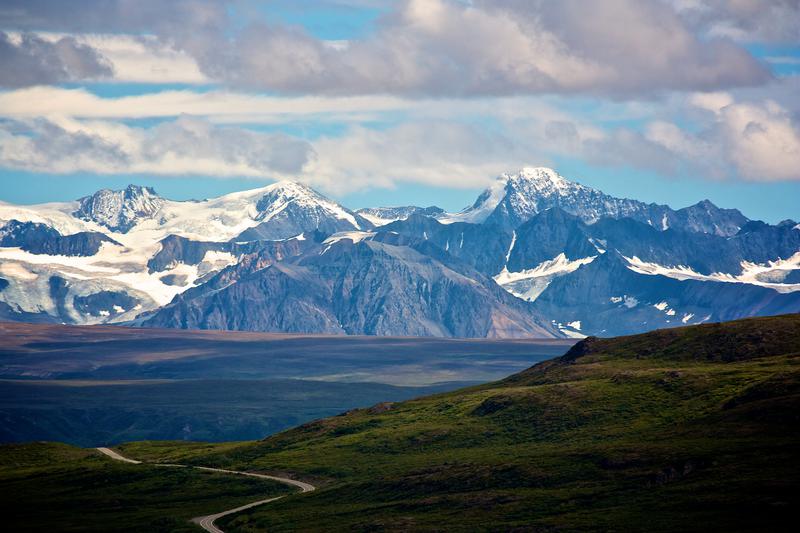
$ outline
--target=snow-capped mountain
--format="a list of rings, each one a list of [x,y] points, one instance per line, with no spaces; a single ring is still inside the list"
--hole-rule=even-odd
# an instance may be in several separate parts
[[[707,200],[690,207],[675,211],[665,205],[649,204],[630,199],[616,198],[597,190],[566,179],[552,169],[539,167],[535,168],[524,168],[518,172],[499,176],[494,183],[481,194],[472,206],[458,213],[439,217],[442,222],[462,222],[491,224],[512,229],[520,225],[539,213],[551,208],[559,208],[581,218],[584,222],[593,223],[604,217],[619,218],[632,218],[662,230],[672,227],[727,236],[736,233],[747,220],[738,210],[719,209]]]
[[[126,189],[119,191],[103,189],[89,196],[79,199],[79,208],[72,214],[79,219],[94,222],[114,232],[126,233],[140,221],[153,218],[161,209],[165,202],[152,188],[130,185]]]
[[[0,204],[0,277],[8,284],[0,294],[0,317],[51,320],[80,323],[132,320],[142,312],[167,304],[178,294],[206,279],[209,275],[237,262],[242,256],[255,250],[262,235],[285,239],[322,229],[331,232],[373,227],[370,223],[306,186],[290,182],[280,182],[265,187],[201,201],[173,201],[159,197],[152,189],[132,185],[121,191],[102,190],[73,202],[23,206]],[[70,305],[74,298],[89,299],[93,304]],[[193,245],[175,246],[176,239],[181,239]]]
[[[0,319],[91,324],[109,322],[153,326],[349,334],[471,336],[569,336],[627,334],[662,327],[800,310],[800,225],[790,220],[774,225],[749,220],[736,209],[721,209],[707,201],[682,209],[614,197],[570,181],[550,169],[528,168],[501,176],[468,209],[453,215],[434,207],[369,208],[353,212],[304,185],[287,181],[202,201],[174,201],[160,197],[150,188],[131,186],[121,191],[101,191],[73,202],[18,206],[0,202]]]
[[[272,240],[286,239],[303,233],[317,230],[327,233],[355,230],[368,230],[374,225],[361,216],[326,198],[309,187],[294,182],[284,181],[266,188],[256,204],[258,224],[246,230],[235,239],[239,241]]]
[[[356,212],[377,226],[385,225],[400,220],[405,220],[413,215],[420,215],[430,217],[437,217],[445,215],[444,209],[434,206],[424,207],[412,206],[401,206],[397,207],[384,207],[366,208],[358,209]]]

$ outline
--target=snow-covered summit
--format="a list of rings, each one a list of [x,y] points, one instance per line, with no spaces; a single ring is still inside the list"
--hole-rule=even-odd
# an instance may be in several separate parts
[[[370,229],[373,225],[366,219],[324,196],[305,184],[289,181],[281,181],[260,190],[258,199],[255,205],[256,212],[255,219],[258,224],[239,235],[236,240],[244,241],[285,239],[305,232],[317,230],[326,233]]]
[[[291,181],[280,181],[263,189],[263,193],[256,206],[259,220],[267,221],[273,218],[288,208],[292,208],[314,212],[320,216],[330,216],[348,222],[356,229],[360,229],[360,225],[353,212],[343,207],[337,203],[325,197],[310,187],[300,183]]]
[[[73,213],[76,218],[94,222],[115,232],[126,233],[141,220],[153,218],[163,206],[165,202],[152,188],[135,185],[130,185],[123,190],[117,190],[103,189],[91,195],[79,199],[79,208]]]
[[[561,207],[568,211],[567,206],[574,204],[592,221],[609,213],[605,212],[594,215],[598,197],[607,197],[599,191],[568,180],[551,168],[543,167],[526,167],[515,172],[503,173],[480,195],[472,206],[458,213],[442,216],[441,221],[446,223],[459,221],[475,223],[490,222],[501,222],[505,224],[518,225],[541,211],[554,207]]]
[[[473,205],[461,212],[440,217],[440,221],[446,223],[457,222],[486,223],[514,229],[539,213],[555,207],[574,215],[590,225],[605,217],[618,219],[632,218],[661,230],[666,230],[673,227],[722,235],[733,235],[747,219],[736,210],[722,210],[707,201],[675,212],[667,205],[649,204],[635,200],[615,197],[593,188],[568,180],[552,169],[544,167],[527,167],[515,172],[502,174],[481,194]]]

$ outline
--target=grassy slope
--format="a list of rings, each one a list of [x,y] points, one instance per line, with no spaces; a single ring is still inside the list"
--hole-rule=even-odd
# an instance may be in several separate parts
[[[150,531],[157,532],[198,531],[197,527],[188,521],[192,517],[230,508],[262,498],[287,493],[292,490],[279,483],[236,476],[182,469],[125,464],[111,460],[95,451],[58,444],[35,443],[31,444],[0,446],[0,504],[4,529],[8,531]]]
[[[503,381],[385,407],[360,410],[305,425],[259,442],[217,445],[166,443],[135,443],[122,447],[132,456],[164,460],[180,460],[276,472],[290,472],[323,482],[322,490],[226,519],[226,531],[347,530],[648,530],[758,530],[782,528],[800,503],[800,419],[800,316],[794,315],[669,330],[631,337],[582,342],[562,358],[543,363]]]

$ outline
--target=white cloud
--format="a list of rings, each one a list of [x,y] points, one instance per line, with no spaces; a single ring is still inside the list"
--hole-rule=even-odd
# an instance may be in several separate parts
[[[723,108],[718,124],[718,132],[733,162],[744,177],[752,180],[767,181],[800,179],[800,128],[785,109],[774,103],[768,101],[763,104],[735,104]]]
[[[356,190],[366,187],[392,187],[401,182],[413,182],[427,185],[458,188],[483,187],[490,178],[510,168],[519,167],[542,159],[527,142],[521,142],[476,125],[437,121],[405,124],[380,132],[360,127],[352,128],[345,136],[323,138],[313,144],[317,156],[305,169],[303,179],[329,191],[340,192]]]
[[[647,136],[649,141],[666,149],[689,164],[713,177],[723,178],[738,177],[753,181],[769,181],[800,180],[800,127],[795,116],[774,101],[754,102],[736,102],[729,94],[698,94],[687,98],[690,104],[708,112],[698,131],[683,130],[674,124],[657,121],[649,125]]]
[[[188,90],[168,91],[105,99],[83,89],[67,89],[47,86],[22,89],[0,93],[0,116],[11,117],[63,116],[89,118],[135,118],[172,117],[184,114],[209,117],[218,122],[259,123],[283,122],[305,116],[329,115],[333,118],[343,118],[347,113],[355,115],[404,110],[418,104],[400,98],[385,96],[333,97],[276,97],[224,91],[197,92]]]
[[[60,174],[87,172],[102,174],[208,175],[221,177],[240,176],[279,178],[297,175],[314,155],[308,142],[281,134],[262,133],[236,128],[215,126],[205,121],[189,117],[182,117],[172,122],[165,122],[149,129],[133,127],[107,121],[79,121],[72,119],[45,120],[39,119],[23,122],[6,122],[0,126],[0,165],[13,169]]]
[[[716,113],[718,113],[725,107],[732,104],[734,100],[731,94],[723,92],[714,92],[710,93],[696,93],[689,96],[688,103],[695,107]]]

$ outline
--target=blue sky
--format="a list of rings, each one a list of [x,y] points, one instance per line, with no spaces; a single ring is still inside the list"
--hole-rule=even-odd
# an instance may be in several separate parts
[[[153,186],[164,196],[177,199],[211,197],[284,179],[302,180],[353,208],[375,205],[435,204],[452,211],[470,204],[495,175],[525,166],[552,166],[564,176],[615,195],[684,207],[706,198],[768,222],[800,218],[800,47],[798,7],[757,1],[738,3],[615,0],[607,3],[419,0],[373,2],[369,0],[253,1],[199,0],[177,4],[144,0],[136,14],[125,13],[122,1],[79,0],[66,12],[60,2],[8,0],[11,8],[0,15],[0,187],[0,201],[28,203],[74,199],[103,187],[118,188],[130,183]],[[604,19],[624,22],[626,31],[610,29]]]

